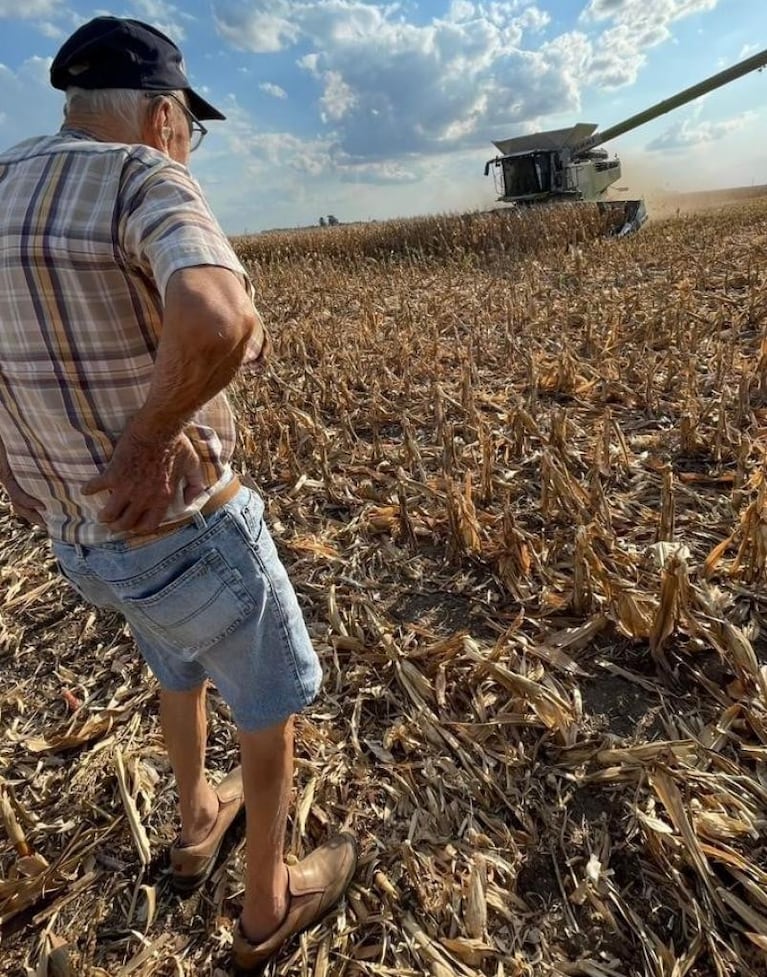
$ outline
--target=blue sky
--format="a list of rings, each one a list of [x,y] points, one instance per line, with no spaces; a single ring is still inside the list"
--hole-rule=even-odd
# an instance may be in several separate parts
[[[190,164],[225,229],[232,233],[313,223],[330,212],[346,221],[473,209],[493,202],[492,178],[483,178],[483,163],[494,154],[493,139],[585,121],[607,126],[767,46],[767,1],[758,0],[441,0],[374,3],[363,0],[184,0],[123,0],[111,9],[76,0],[0,0],[0,145],[58,128],[63,97],[46,82],[50,59],[70,32],[94,15],[106,13],[143,19],[165,30],[183,49],[192,83],[228,115],[228,122],[210,124],[211,134]],[[767,114],[767,71],[752,74],[607,145],[623,159],[623,184],[638,193],[767,183],[767,144],[763,136]]]

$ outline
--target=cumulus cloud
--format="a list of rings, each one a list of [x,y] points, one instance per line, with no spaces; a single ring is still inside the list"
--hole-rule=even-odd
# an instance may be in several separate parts
[[[89,16],[79,12],[59,0],[25,0],[21,3],[16,0],[0,0],[0,20],[7,19],[31,21],[33,27],[45,37],[57,41],[62,41],[74,30],[85,22]],[[185,40],[186,34],[183,25],[184,21],[195,18],[168,0],[130,0],[130,10],[123,11],[125,16],[134,16],[153,24],[176,40]],[[94,10],[93,15],[107,14],[102,10]]]
[[[273,83],[265,82],[258,85],[259,89],[269,96],[282,100],[287,99],[287,92],[281,87]]]
[[[183,11],[177,6],[167,0],[131,0],[137,18],[155,26],[177,43],[185,40],[187,35],[183,23],[184,19],[189,19],[189,15]]]
[[[55,40],[64,40],[68,33],[65,29],[51,22],[44,21],[37,24],[37,28],[43,36]]]
[[[214,128],[192,160],[192,168],[224,228],[233,233],[268,227],[284,227],[315,222],[319,213],[348,213],[349,207],[340,207],[335,195],[341,182],[330,139],[303,139],[288,131],[264,132],[231,95],[220,106],[227,116],[227,125]]]
[[[256,10],[250,5],[226,1],[213,4],[214,19],[218,33],[236,48],[257,53],[268,53],[280,51],[296,42],[300,35],[300,29],[288,19],[289,13],[289,4],[285,2],[271,3],[267,2]]]
[[[638,25],[650,23],[668,24],[688,15],[714,9],[719,0],[589,0],[582,16],[584,20],[600,20],[611,19],[617,22]]]
[[[16,0],[0,0],[0,19],[34,19],[54,16],[60,12],[60,0],[26,0],[21,4]]]
[[[341,74],[336,71],[328,71],[321,74],[324,90],[320,103],[322,109],[321,116],[323,121],[331,120],[335,121],[343,118],[355,105],[357,100],[352,89],[344,80]]]
[[[690,118],[686,119],[679,125],[671,125],[645,147],[648,151],[667,152],[681,152],[699,145],[711,143],[719,140],[753,122],[757,114],[753,112],[745,112],[733,118],[717,122],[708,121],[698,122]]]
[[[668,40],[675,20],[713,8],[719,0],[588,0],[577,29],[551,36],[541,33],[552,25],[549,13],[536,3],[517,0],[451,0],[446,12],[425,22],[415,22],[398,2],[376,4],[363,0],[262,0],[256,8],[249,0],[214,0],[213,8],[219,33],[236,48],[257,53],[296,50],[297,62],[316,85],[315,103],[317,115],[338,148],[352,163],[411,158],[483,145],[493,138],[508,137],[527,127],[546,127],[546,117],[578,112],[585,85],[616,88],[634,82],[649,49]]]
[[[743,60],[759,52],[761,46],[757,43],[745,43],[742,47],[738,56],[739,60]]]
[[[606,88],[617,88],[634,83],[650,49],[670,39],[672,25],[682,18],[714,9],[720,0],[590,0],[580,18],[585,27],[606,25],[594,41],[594,57],[590,67],[590,75],[593,81]]]
[[[463,0],[454,0],[445,16],[420,25],[406,20],[399,5],[376,5],[359,0],[267,0],[254,11],[251,5],[221,0],[214,6],[219,32],[238,47],[256,52],[284,49],[300,44],[311,49],[297,61],[317,84],[316,104],[321,121],[333,131],[341,152],[359,162],[455,148],[488,140],[487,126],[511,124],[554,111],[578,107],[575,77],[583,58],[584,37],[580,34],[537,51],[524,49],[525,34],[538,32],[549,23],[549,15],[533,4],[524,6],[513,0],[482,5]]]
[[[340,180],[345,183],[366,183],[380,185],[398,185],[418,183],[424,175],[423,168],[416,165],[406,166],[396,161],[384,161],[382,162],[371,162],[342,166],[340,170]]]
[[[263,132],[232,95],[223,107],[227,117],[227,126],[213,133],[195,157],[195,169],[204,185],[215,185],[222,166],[235,158],[248,177],[258,181],[261,187],[285,179],[285,173],[304,178],[303,186],[315,185],[319,180],[349,184],[411,184],[420,180],[425,175],[425,164],[400,162],[395,160],[373,161],[360,161],[349,157],[331,136],[305,139],[287,131]]]
[[[220,106],[227,117],[227,125],[214,129],[199,151],[194,154],[194,170],[207,175],[209,180],[224,162],[234,160],[252,176],[290,169],[300,173],[331,172],[334,168],[332,144],[329,138],[305,140],[290,132],[266,132],[259,128],[244,107],[230,94]]]

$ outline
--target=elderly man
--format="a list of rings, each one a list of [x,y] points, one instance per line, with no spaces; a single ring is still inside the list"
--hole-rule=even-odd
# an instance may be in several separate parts
[[[179,794],[181,830],[171,852],[171,878],[182,892],[201,886],[214,867],[225,832],[245,803],[247,860],[244,901],[233,944],[234,965],[244,974],[260,973],[283,942],[319,919],[341,898],[356,868],[355,845],[350,835],[340,834],[293,867],[284,865],[283,846],[293,765],[292,716],[315,699],[322,676],[296,598],[263,519],[263,500],[241,485],[230,468],[235,426],[223,390],[244,362],[262,357],[266,340],[245,273],[185,166],[206,130],[200,120],[225,118],[189,87],[178,47],[157,29],[133,20],[99,16],[68,38],[51,65],[51,84],[66,93],[65,125],[56,135],[32,139],[0,154],[0,477],[18,514],[47,527],[62,573],[88,602],[121,610],[144,657],[159,681],[161,723]],[[212,788],[205,777],[206,722],[205,683],[213,679],[239,727],[242,765]]]

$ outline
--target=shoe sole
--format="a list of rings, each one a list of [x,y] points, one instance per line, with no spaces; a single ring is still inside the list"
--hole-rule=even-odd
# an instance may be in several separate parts
[[[314,927],[323,922],[340,904],[345,894],[346,890],[344,890],[338,900],[314,920],[291,934],[282,946]],[[263,964],[257,965],[257,969],[249,968],[242,968],[234,964],[232,971],[233,977],[262,977],[268,966],[275,959],[277,952],[273,956],[266,960]]]
[[[256,969],[240,967],[233,962],[232,966],[233,977],[262,977],[268,966],[275,958],[282,947],[293,939],[323,922],[337,908],[344,898],[357,870],[359,854],[359,849],[356,839],[351,838],[354,849],[354,867],[346,886],[342,891],[337,900],[333,903],[318,917],[299,929],[295,930],[284,942],[273,955],[262,964],[256,965]]]
[[[235,964],[232,971],[234,977],[262,977],[268,966],[276,957],[276,953],[262,964],[257,966],[257,969],[239,967]],[[346,890],[344,892],[337,902],[332,905],[319,917],[299,930],[294,931],[285,943],[299,936],[308,930],[320,924],[337,908],[341,901]]]

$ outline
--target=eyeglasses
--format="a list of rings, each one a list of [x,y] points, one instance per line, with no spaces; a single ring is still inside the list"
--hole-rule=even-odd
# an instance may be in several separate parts
[[[195,151],[199,147],[208,131],[201,121],[193,114],[181,99],[171,92],[166,92],[162,93],[146,93],[146,98],[167,97],[173,99],[181,108],[186,116],[189,126],[190,152]]]

